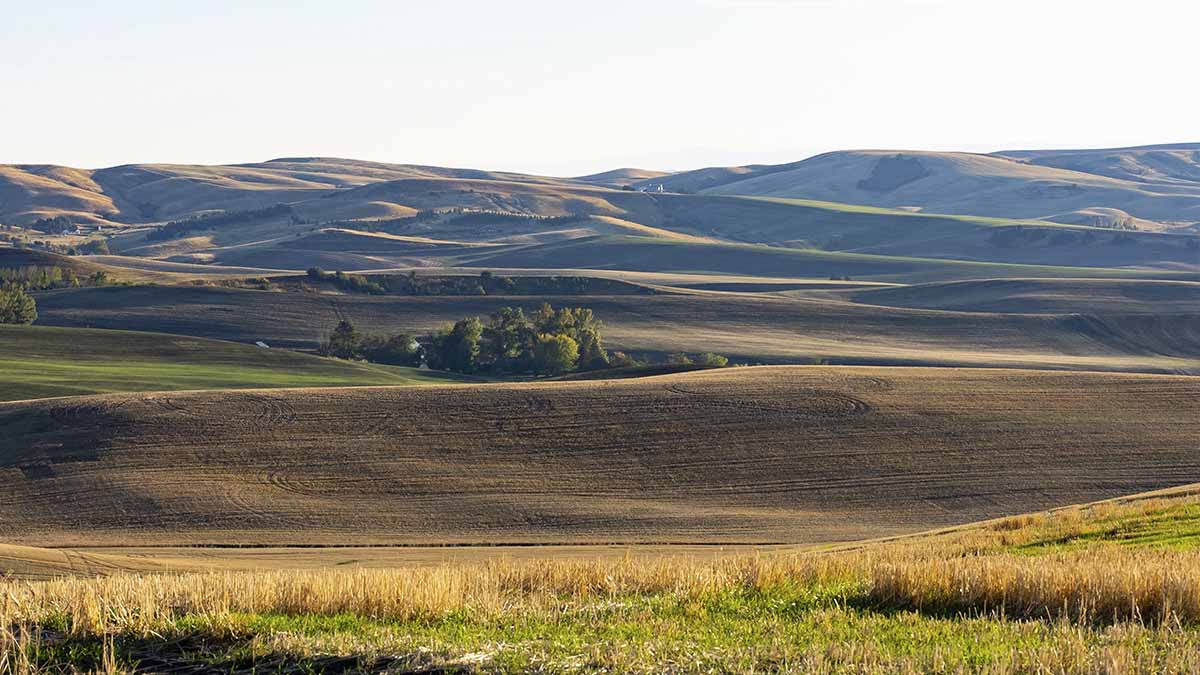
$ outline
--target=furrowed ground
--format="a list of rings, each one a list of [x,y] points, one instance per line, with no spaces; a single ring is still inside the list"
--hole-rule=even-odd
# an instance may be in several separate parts
[[[1194,482],[1199,472],[1200,381],[1189,377],[1024,371],[836,367],[762,367],[700,372],[630,380],[385,388],[263,390],[112,395],[0,404],[0,536],[10,543],[63,546],[362,544],[813,543],[891,535]]]

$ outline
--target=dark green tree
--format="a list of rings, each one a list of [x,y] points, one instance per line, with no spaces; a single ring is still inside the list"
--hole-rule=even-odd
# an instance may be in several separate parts
[[[533,349],[537,339],[537,333],[532,322],[520,308],[505,307],[490,316],[488,325],[483,329],[480,359],[482,368],[503,372],[527,372],[531,367]]]
[[[458,322],[433,336],[428,356],[430,367],[464,373],[476,373],[479,367],[480,344],[483,331],[483,324],[476,316]]]
[[[371,338],[364,341],[363,352],[365,357],[372,362],[393,365],[414,367],[420,365],[422,360],[422,353],[419,343],[411,335],[401,333],[388,337]]]
[[[351,322],[341,319],[326,341],[322,345],[320,351],[323,355],[346,359],[352,359],[360,355],[362,338]]]
[[[0,289],[0,324],[33,324],[38,317],[35,300],[20,286],[10,285]]]

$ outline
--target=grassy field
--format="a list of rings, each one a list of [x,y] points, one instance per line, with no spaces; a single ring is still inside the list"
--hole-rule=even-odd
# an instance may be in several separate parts
[[[1174,531],[1181,522],[1197,522],[1193,492],[1148,499],[1111,502],[987,522],[940,533],[828,552],[731,555],[706,559],[667,557],[580,561],[511,561],[392,570],[322,570],[71,578],[34,583],[0,580],[0,663],[19,673],[68,666],[116,671],[132,667],[311,672],[422,670],[501,673],[920,672],[1185,673],[1200,667],[1200,580],[1197,550],[1186,542],[1167,549],[1158,542],[1116,543],[1101,537],[1076,551],[1033,550],[1038,543],[1110,528],[1113,523],[1136,521]]]
[[[1196,454],[1200,381],[1189,377],[981,370],[829,367],[767,367],[726,369],[630,380],[346,389],[300,389],[113,395],[0,405],[0,536],[9,543],[58,546],[235,545],[730,543],[816,543],[892,535],[1193,482],[1200,467]]]
[[[0,342],[5,346],[0,355],[0,397],[3,401],[114,392],[289,387],[396,385],[447,382],[457,379],[447,374],[319,358],[285,350],[259,348],[253,345],[144,332],[0,325]]]

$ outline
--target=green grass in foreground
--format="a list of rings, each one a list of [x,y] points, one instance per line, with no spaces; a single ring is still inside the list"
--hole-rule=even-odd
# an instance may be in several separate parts
[[[236,343],[152,333],[34,326],[0,326],[0,401],[100,393],[172,390],[383,385],[402,385],[456,381],[452,376],[428,371],[326,359],[281,349],[266,349]]]
[[[190,616],[155,631],[160,635],[205,636],[203,651],[161,656],[178,660],[177,665],[203,663],[227,669],[285,658],[311,669],[314,658],[327,655],[353,655],[368,662],[380,656],[398,657],[403,670],[456,663],[487,673],[641,673],[664,672],[711,673],[796,672],[1089,672],[1107,663],[1126,665],[1139,672],[1183,670],[1200,648],[1200,631],[1178,627],[1149,627],[1141,625],[1083,626],[1067,622],[1016,621],[994,616],[940,616],[869,606],[863,586],[848,584],[784,585],[761,590],[728,590],[697,597],[672,594],[626,595],[584,600],[561,597],[547,610],[495,615],[466,611],[408,621],[389,621],[354,615],[312,616],[240,614],[225,618],[217,628],[204,616]],[[68,663],[84,668],[98,666],[102,646],[94,637],[45,646],[38,658],[46,667]],[[133,667],[147,640],[130,634],[114,641],[117,660]]]

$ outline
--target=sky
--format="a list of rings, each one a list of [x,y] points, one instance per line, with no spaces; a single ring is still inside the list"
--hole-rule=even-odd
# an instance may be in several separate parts
[[[1096,147],[1200,141],[1200,87],[1195,86],[1200,3],[1184,1],[982,0],[657,0],[653,2],[344,0],[232,1],[116,0],[77,2],[0,0],[0,163],[48,163],[90,168],[137,162],[238,163],[292,156],[325,156],[574,176],[624,166],[669,170],[749,163],[781,163],[836,149],[871,148],[982,151],[1031,148]]]

